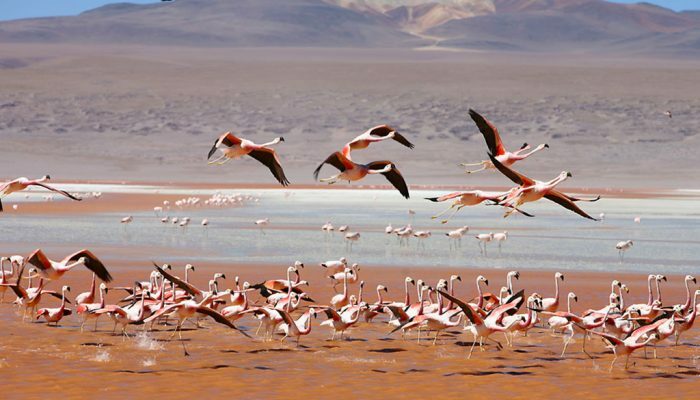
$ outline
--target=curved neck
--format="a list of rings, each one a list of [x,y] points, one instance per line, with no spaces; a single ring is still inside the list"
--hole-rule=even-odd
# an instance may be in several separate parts
[[[686,297],[686,301],[684,305],[684,309],[687,310],[691,303],[691,294],[689,284],[689,280],[685,280],[685,284],[687,295]]]
[[[657,298],[657,299],[660,303],[662,301],[661,298],[660,284],[660,280],[656,279]]]
[[[555,274],[555,295],[554,297],[556,302],[558,303],[559,299],[560,292],[559,291],[559,279]]]
[[[381,304],[383,303],[383,299],[381,293],[381,291],[378,287],[377,290],[378,303]]]
[[[409,282],[407,281],[405,281],[405,300],[404,304],[407,306],[410,305],[410,299],[409,286],[408,288]]]
[[[479,280],[477,280],[476,284],[479,298],[477,304],[477,308],[482,308],[484,300],[483,295],[479,282]]]
[[[509,274],[507,276],[507,285],[508,293],[511,294],[513,293],[512,288],[512,276],[513,275]]]
[[[653,302],[652,281],[655,278],[651,275],[649,275],[648,278],[648,301],[649,302],[646,304],[650,306]]]
[[[567,309],[568,313],[571,313],[571,297],[567,297]]]
[[[363,285],[360,285],[358,296],[358,304],[362,302],[363,290]]]
[[[621,311],[624,311],[625,307],[624,306],[624,300],[622,287],[620,287],[618,288],[619,296],[619,307]]]

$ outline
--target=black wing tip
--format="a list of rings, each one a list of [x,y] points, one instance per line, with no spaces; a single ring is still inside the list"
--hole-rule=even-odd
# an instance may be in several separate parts
[[[429,198],[423,198],[427,200],[428,200],[432,202],[438,202],[438,198],[440,197],[433,197]]]

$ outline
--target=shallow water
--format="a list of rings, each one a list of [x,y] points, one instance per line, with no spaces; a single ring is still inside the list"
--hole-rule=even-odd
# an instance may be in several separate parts
[[[78,243],[91,248],[139,247],[139,251],[124,255],[127,259],[164,258],[174,262],[193,257],[209,262],[286,263],[293,259],[318,261],[346,255],[359,263],[390,266],[500,267],[505,268],[606,271],[615,270],[642,272],[686,273],[696,269],[700,253],[700,200],[688,197],[639,199],[604,198],[596,203],[580,203],[590,215],[607,214],[603,223],[586,220],[548,201],[525,205],[525,209],[535,214],[536,218],[517,216],[502,219],[502,210],[493,206],[464,207],[446,226],[429,217],[447,207],[447,203],[432,203],[422,199],[442,192],[413,190],[411,200],[405,201],[394,191],[372,190],[261,190],[236,191],[259,197],[259,202],[246,202],[243,206],[221,208],[203,207],[180,209],[173,207],[167,215],[192,218],[192,222],[186,229],[163,223],[150,211],[133,213],[135,221],[126,227],[118,223],[125,213],[102,213],[37,215],[5,214],[0,222],[0,249],[29,251],[34,244],[61,252]],[[130,193],[156,193],[172,202],[188,194],[206,198],[216,191],[130,186],[118,186],[118,191]],[[397,237],[384,234],[384,227],[391,222],[396,227],[411,223],[416,230],[431,230],[434,236],[422,241],[412,237],[407,246],[399,246]],[[488,244],[486,257],[481,254],[475,234],[505,231],[510,234],[499,253],[497,243]],[[350,246],[341,233],[325,234],[319,227],[329,220],[337,227],[347,223],[352,231],[360,231],[361,239]],[[459,248],[453,248],[444,233],[463,225],[471,226]],[[624,262],[620,264],[615,244],[626,239],[634,240],[634,247],[625,254]],[[253,225],[253,221],[268,217],[272,222],[263,232]],[[211,224],[206,230],[200,225],[201,218],[208,218]],[[641,223],[632,222],[635,216],[641,216]],[[92,189],[109,190],[108,185]],[[417,212],[412,217],[408,213],[409,208]],[[150,210],[159,203],[143,207]]]

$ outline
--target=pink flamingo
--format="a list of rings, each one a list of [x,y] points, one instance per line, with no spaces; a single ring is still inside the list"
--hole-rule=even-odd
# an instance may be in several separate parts
[[[542,299],[542,310],[550,312],[554,312],[558,310],[560,293],[559,286],[559,280],[564,281],[564,276],[561,272],[556,272],[554,277],[555,283],[555,294],[553,298],[546,298]]]
[[[649,343],[657,339],[657,333],[652,333],[645,341],[637,343],[636,338],[631,336],[624,340],[621,340],[610,334],[591,330],[589,332],[600,336],[610,343],[610,347],[614,353],[614,357],[610,367],[611,372],[619,356],[625,356],[625,370],[628,369],[628,363],[630,355],[635,351],[646,346]]]
[[[106,282],[111,282],[113,278],[104,265],[93,253],[86,249],[81,250],[67,256],[59,262],[51,260],[45,255],[41,249],[37,249],[27,257],[27,263],[37,267],[41,275],[50,280],[58,280],[67,272],[73,268],[78,266],[83,265],[94,273],[102,280]]]
[[[6,182],[0,186],[0,212],[3,212],[2,201],[3,198],[13,193],[25,190],[30,186],[39,186],[51,191],[58,193],[66,197],[76,201],[81,201],[82,199],[76,197],[65,191],[54,188],[44,183],[50,179],[50,175],[46,175],[39,179],[31,180],[25,177],[22,177]]]
[[[209,164],[223,165],[233,159],[239,158],[248,155],[265,165],[282,186],[288,186],[289,182],[285,175],[276,152],[269,147],[284,141],[284,137],[279,137],[270,142],[262,144],[256,144],[252,141],[234,136],[231,132],[226,132],[219,137],[214,143],[208,154],[208,161],[218,149],[223,153],[219,158],[209,162]]]
[[[408,187],[402,175],[393,162],[389,161],[376,161],[365,164],[359,164],[354,162],[346,157],[340,152],[335,152],[329,156],[314,170],[314,178],[318,180],[318,176],[321,169],[325,164],[331,165],[341,172],[329,178],[320,179],[321,182],[327,182],[331,184],[341,181],[358,181],[371,174],[381,174],[407,199],[410,197]]]
[[[284,332],[284,337],[279,341],[283,341],[288,337],[296,337],[296,345],[298,348],[300,337],[307,335],[311,332],[311,324],[310,317],[312,316],[316,317],[316,312],[314,308],[310,308],[306,312],[301,315],[296,321],[292,319],[291,315],[285,310],[278,310],[284,322],[284,323],[280,325],[280,329]]]
[[[449,208],[436,215],[432,216],[431,219],[436,219],[454,209],[454,211],[446,218],[441,221],[442,224],[446,224],[456,213],[466,206],[474,206],[482,203],[486,201],[490,201],[496,203],[505,198],[509,192],[489,192],[478,190],[454,192],[442,196],[426,198],[424,199],[434,202],[443,202],[449,200],[455,199]]]
[[[70,291],[70,286],[62,286],[62,296],[61,303],[60,307],[56,308],[43,308],[39,309],[36,315],[37,321],[40,317],[44,317],[48,324],[54,323],[55,326],[58,326],[59,321],[65,316],[73,314],[71,310],[65,307],[66,303],[66,292]]]
[[[692,308],[686,308],[687,312],[686,316],[685,316],[675,324],[675,345],[677,346],[679,343],[680,337],[683,332],[690,330],[693,326],[698,313],[696,310],[697,306],[697,299],[700,294],[700,290],[696,290],[693,299]]]
[[[105,295],[109,290],[104,282],[99,285],[100,293],[100,303],[85,302],[81,303],[76,299],[76,305],[77,303],[76,311],[77,315],[81,316],[82,320],[80,328],[81,332],[83,331],[83,328],[88,319],[95,319],[94,331],[98,330],[97,329],[97,321],[100,314],[95,314],[93,311],[104,308],[105,306]]]
[[[470,108],[469,115],[476,124],[485,139],[489,152],[495,156],[499,162],[507,166],[511,166],[516,162],[524,159],[539,151],[549,147],[548,144],[541,144],[528,153],[522,153],[530,149],[530,146],[525,142],[520,149],[514,152],[507,151],[502,142],[497,128],[492,123],[475,111]],[[481,166],[481,168],[476,170],[466,171],[468,173],[478,172],[487,169],[491,169],[495,168],[492,162],[485,160],[478,163],[470,164],[463,163],[459,165],[466,167],[473,166]]]
[[[369,129],[362,134],[356,137],[345,145],[342,150],[342,154],[349,159],[351,159],[351,151],[355,150],[366,149],[370,144],[387,140],[392,139],[406,147],[413,149],[414,145],[389,125],[380,125]]]

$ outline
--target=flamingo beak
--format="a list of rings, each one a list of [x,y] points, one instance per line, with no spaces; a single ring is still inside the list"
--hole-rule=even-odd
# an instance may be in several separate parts
[[[207,160],[209,160],[213,155],[216,151],[217,150],[216,143],[218,142],[218,138],[217,140],[215,140],[214,144],[210,150],[208,154]]]
[[[571,172],[567,172],[566,176],[568,177],[572,177],[572,176]]]
[[[696,278],[694,278],[692,279],[693,283],[697,284],[697,282]]]
[[[221,278],[223,279],[227,279],[226,278],[225,274],[221,274]]]
[[[484,282],[487,287],[489,284],[487,279],[485,279]]]
[[[462,280],[460,276],[457,276],[457,280],[461,282]]]
[[[578,301],[578,297],[576,296],[574,296],[574,299],[577,303]]]
[[[550,146],[548,144],[544,144],[544,148],[549,148]]]

